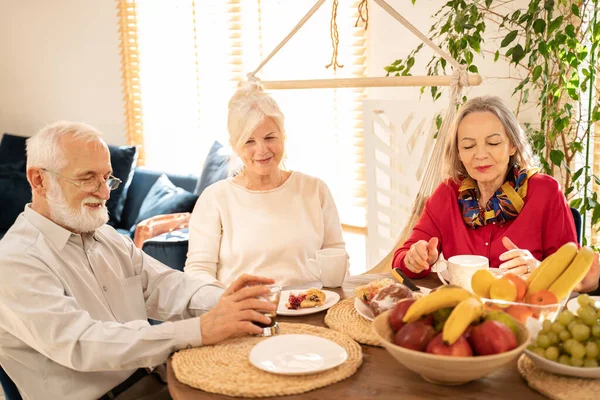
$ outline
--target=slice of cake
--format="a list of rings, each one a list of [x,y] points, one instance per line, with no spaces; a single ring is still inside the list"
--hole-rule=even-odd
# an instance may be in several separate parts
[[[382,279],[370,282],[368,284],[355,288],[355,295],[360,299],[367,305],[369,305],[370,301],[375,297],[380,290],[388,286],[395,284],[395,280],[389,278]]]
[[[297,293],[299,294],[290,293],[286,307],[289,309],[312,308],[322,306],[325,302],[326,298],[326,294],[322,291],[317,289],[310,289],[305,292]]]

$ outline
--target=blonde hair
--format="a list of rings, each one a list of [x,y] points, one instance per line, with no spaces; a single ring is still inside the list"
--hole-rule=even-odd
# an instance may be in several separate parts
[[[263,123],[266,117],[272,118],[285,139],[284,117],[278,105],[271,95],[265,92],[263,86],[257,81],[252,80],[247,82],[242,82],[230,100],[228,108],[228,121],[229,143],[235,154],[237,154],[239,149],[247,142],[256,128]]]
[[[510,157],[509,166],[517,164],[522,168],[532,168],[533,160],[532,150],[524,132],[521,128],[518,121],[515,116],[499,97],[493,96],[483,96],[470,99],[463,105],[459,109],[452,123],[444,158],[444,169],[446,176],[458,182],[469,176],[463,164],[459,159],[458,138],[458,128],[461,122],[467,115],[477,112],[490,112],[496,116],[501,122],[512,145],[516,147],[516,153]]]

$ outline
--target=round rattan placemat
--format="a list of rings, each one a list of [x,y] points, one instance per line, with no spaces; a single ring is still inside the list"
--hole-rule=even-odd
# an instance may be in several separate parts
[[[600,394],[600,380],[581,378],[559,375],[547,372],[537,367],[533,361],[525,354],[522,354],[518,361],[518,368],[519,372],[528,383],[530,387],[552,399],[559,400],[595,400],[599,398]]]
[[[328,310],[324,320],[325,324],[332,329],[346,334],[362,344],[377,346],[381,346],[379,341],[372,331],[372,322],[362,317],[356,310],[354,306],[354,297],[339,302]]]
[[[253,398],[297,394],[303,393],[335,383],[353,375],[362,363],[362,351],[359,344],[346,335],[326,328],[303,324],[280,323],[280,334],[310,334],[330,340],[345,348],[349,358],[343,364],[329,370],[310,375],[294,376],[278,375],[266,372],[255,367],[249,362],[249,354],[254,345],[267,338],[247,336],[229,340],[217,345],[183,350],[177,352],[173,355],[172,364],[175,375],[179,381],[192,387],[208,392],[237,397]]]

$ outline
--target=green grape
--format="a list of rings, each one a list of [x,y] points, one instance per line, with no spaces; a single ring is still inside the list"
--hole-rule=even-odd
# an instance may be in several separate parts
[[[571,350],[574,343],[577,343],[575,339],[570,338],[563,342],[563,348],[567,353],[571,354]]]
[[[586,345],[586,353],[587,357],[591,359],[595,359],[599,355],[600,351],[600,349],[597,343],[589,341]]]
[[[585,359],[584,362],[583,367],[590,368],[597,368],[599,365],[597,360],[593,359]]]
[[[557,334],[557,335],[566,329],[565,325],[561,324],[560,322],[556,321],[557,322],[553,322],[551,326],[551,331]]]
[[[583,294],[578,296],[577,301],[581,307],[585,307],[593,302],[589,295],[585,294]]]
[[[570,366],[571,365],[570,358],[568,355],[564,355],[564,354],[560,356],[558,360],[559,363]]]
[[[559,351],[558,347],[554,346],[549,346],[545,351],[545,358],[552,361],[557,361],[557,360],[559,356]]]
[[[542,331],[543,333],[547,333],[551,331],[552,326],[552,322],[549,320],[544,320],[542,324]]]
[[[572,356],[570,362],[571,360],[571,365],[575,367],[582,367],[583,365],[583,359]]]
[[[536,341],[538,347],[544,349],[548,348],[551,344],[551,343],[550,339],[547,334],[539,334]]]
[[[546,334],[548,337],[550,341],[550,344],[557,344],[559,343],[559,339],[557,334],[555,332],[551,331]]]
[[[568,330],[565,329],[559,333],[559,339],[563,342],[564,342],[572,337]]]
[[[572,334],[572,330],[574,326],[578,323],[577,320],[577,318],[573,319],[568,325],[567,328]]]
[[[585,357],[586,353],[586,349],[584,345],[578,342],[577,342],[572,345],[570,353],[572,357],[571,361],[573,361],[573,358],[582,359]]]
[[[600,322],[598,322],[592,326],[592,335],[596,338],[600,338]]]
[[[578,316],[581,318],[582,322],[589,326],[592,326],[597,322],[596,311],[593,307],[587,306],[588,307],[583,307],[578,310]]]
[[[545,357],[545,349],[544,349],[540,347],[535,347],[533,350],[534,353],[541,357]]]
[[[574,320],[575,316],[572,312],[568,310],[563,310],[559,315],[557,319],[558,323],[559,322],[566,327],[570,324],[570,322]]]
[[[587,325],[581,324],[576,324],[571,331],[573,338],[579,341],[583,341],[587,340],[590,336],[590,329]]]

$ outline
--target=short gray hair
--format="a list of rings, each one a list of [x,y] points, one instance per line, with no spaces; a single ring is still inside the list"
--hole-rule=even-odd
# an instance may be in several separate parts
[[[60,142],[61,138],[69,135],[86,143],[98,141],[97,142],[105,144],[101,133],[94,128],[84,123],[64,121],[59,121],[45,126],[36,134],[26,141],[27,163],[27,168],[34,167],[44,168],[55,171],[59,171],[66,166],[66,162]]]
[[[460,123],[467,115],[477,112],[490,112],[496,116],[501,122],[512,145],[516,147],[516,151],[509,161],[510,165],[518,164],[522,168],[531,168],[533,164],[533,159],[532,150],[526,136],[514,114],[499,97],[493,96],[483,96],[470,99],[463,105],[459,109],[452,123],[447,141],[444,162],[444,169],[446,176],[458,182],[469,176],[466,169],[459,158],[458,139],[458,127]]]
[[[238,89],[229,101],[228,122],[229,141],[231,147],[235,153],[247,142],[256,128],[268,117],[272,118],[283,135],[285,136],[284,121],[284,116],[277,103],[270,94],[266,93],[262,85],[256,81],[249,81],[241,84]]]

